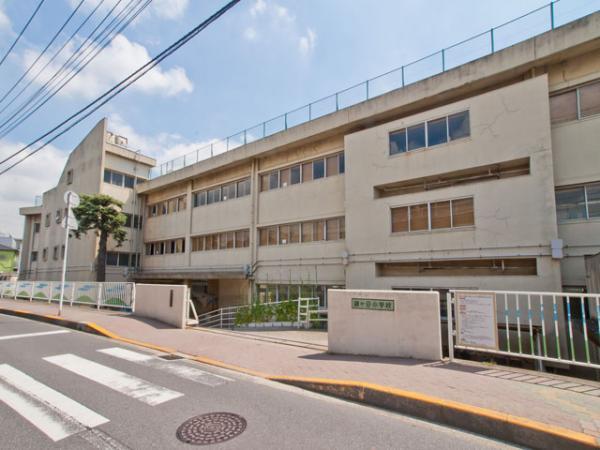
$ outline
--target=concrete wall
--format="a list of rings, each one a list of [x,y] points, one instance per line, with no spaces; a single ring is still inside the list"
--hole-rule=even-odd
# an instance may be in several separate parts
[[[136,300],[135,304],[134,315],[142,317],[154,319],[171,325],[177,328],[185,328],[187,321],[188,305],[187,286],[181,285],[165,285],[143,284],[136,284]]]
[[[365,290],[336,290],[332,289],[327,292],[329,297],[328,314],[329,353],[396,357],[435,360],[442,360],[440,309],[438,293]],[[353,309],[352,299],[394,300],[394,311]]]

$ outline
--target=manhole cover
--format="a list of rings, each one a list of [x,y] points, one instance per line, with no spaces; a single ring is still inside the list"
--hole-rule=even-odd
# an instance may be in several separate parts
[[[183,357],[175,354],[164,354],[166,355],[161,355],[158,357],[167,360],[175,360],[184,359]]]
[[[200,415],[187,420],[177,429],[176,435],[179,440],[185,443],[196,445],[207,445],[220,443],[231,439],[239,435],[245,430],[247,423],[245,419],[237,414],[222,412],[218,412]]]

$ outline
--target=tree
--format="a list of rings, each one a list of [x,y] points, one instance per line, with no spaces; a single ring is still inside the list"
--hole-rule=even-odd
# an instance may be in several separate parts
[[[123,227],[126,222],[126,216],[120,211],[124,203],[108,195],[102,194],[88,195],[82,194],[80,198],[80,205],[72,209],[78,221],[78,227],[74,232],[75,237],[79,239],[82,234],[87,234],[87,231],[94,230],[96,235],[99,236],[99,245],[97,259],[97,281],[101,282],[105,281],[107,246],[107,242],[110,235],[117,243],[118,248],[126,239],[126,232]]]

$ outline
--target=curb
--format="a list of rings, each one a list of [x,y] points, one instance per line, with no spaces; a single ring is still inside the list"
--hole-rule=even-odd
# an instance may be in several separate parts
[[[533,448],[576,449],[585,449],[600,448],[600,441],[593,436],[546,424],[525,418],[423,394],[360,381],[282,376],[275,376],[209,358],[181,353],[191,360],[297,387],[318,393],[361,403],[419,418],[501,440]],[[155,345],[122,337],[92,322],[78,322],[51,315],[43,315],[21,310],[0,308],[0,313],[53,324],[113,339],[119,341],[167,353],[178,353],[175,349]]]

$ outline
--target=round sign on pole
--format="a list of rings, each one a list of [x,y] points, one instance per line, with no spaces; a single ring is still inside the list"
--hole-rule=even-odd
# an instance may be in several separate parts
[[[71,207],[76,207],[80,204],[80,199],[78,194],[72,191],[66,191],[64,195],[64,201]],[[69,200],[69,195],[70,197],[70,203]]]

